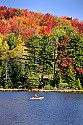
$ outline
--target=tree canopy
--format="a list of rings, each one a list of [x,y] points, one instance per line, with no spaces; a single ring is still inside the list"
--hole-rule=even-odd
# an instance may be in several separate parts
[[[80,22],[78,19],[74,19],[65,16],[63,17],[54,16],[48,13],[44,14],[43,14],[39,12],[32,12],[26,9],[8,8],[5,6],[0,6],[0,85],[1,87],[10,88],[17,88],[21,87],[26,88],[32,88],[37,87],[41,88],[49,84],[53,87],[57,86],[58,87],[66,87],[76,89],[82,89],[83,85],[83,21]]]

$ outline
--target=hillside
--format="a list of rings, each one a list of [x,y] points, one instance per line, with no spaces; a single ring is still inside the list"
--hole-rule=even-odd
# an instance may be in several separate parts
[[[65,16],[63,17],[54,16],[48,13],[44,14],[37,12],[30,12],[29,10],[14,8],[8,8],[5,6],[0,6],[0,83],[1,87],[10,88],[16,88],[20,87],[25,88],[46,87],[50,84],[50,87],[55,87],[60,88],[60,87],[64,88],[64,87],[76,89],[82,89],[83,85],[83,21],[79,22],[79,20],[78,19],[74,19]]]

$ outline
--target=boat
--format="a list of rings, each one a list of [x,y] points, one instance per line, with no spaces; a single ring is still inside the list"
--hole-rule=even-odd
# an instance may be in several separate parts
[[[32,97],[29,99],[34,100],[41,100],[45,98],[42,96],[40,97]]]

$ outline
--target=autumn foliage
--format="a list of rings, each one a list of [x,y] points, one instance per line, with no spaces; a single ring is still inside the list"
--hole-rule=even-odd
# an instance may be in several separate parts
[[[68,17],[64,16],[62,17],[54,16],[48,13],[44,14],[43,14],[39,12],[32,12],[27,9],[9,8],[8,8],[5,6],[0,6],[0,55],[0,60],[3,60],[7,58],[6,62],[7,61],[11,59],[22,58],[20,59],[25,59],[22,55],[28,56],[28,54],[25,55],[26,52],[23,52],[28,48],[29,50],[28,45],[32,44],[34,55],[36,57],[34,57],[32,62],[36,62],[39,64],[44,63],[44,62],[49,64],[47,65],[52,65],[47,59],[48,59],[48,55],[50,56],[54,56],[53,52],[55,49],[57,53],[56,53],[54,61],[55,65],[58,65],[57,71],[60,71],[62,74],[62,76],[65,80],[68,76],[68,73],[70,68],[72,67],[73,68],[73,72],[78,75],[79,74],[83,75],[83,69],[82,65],[83,57],[80,59],[79,60],[78,57],[79,53],[81,57],[82,53],[83,33],[83,21],[79,21],[78,19],[72,19],[72,17]],[[38,63],[39,59],[36,60],[37,56],[39,56],[42,54],[40,47],[37,51],[37,49],[41,44],[43,48],[42,51],[44,51],[43,53],[46,54],[49,53],[46,55],[42,56],[45,60],[43,58],[43,61],[39,62]],[[54,36],[57,40],[55,41],[58,41],[57,46],[57,47],[52,43]],[[45,39],[49,41],[49,46],[46,48],[45,47],[47,43],[45,43]],[[46,67],[45,68],[45,70],[48,69],[46,65],[42,68]],[[82,75],[80,78],[81,82],[82,80]],[[53,46],[52,47],[50,50],[49,47]],[[40,55],[36,55],[38,54],[39,51]],[[42,67],[42,66],[37,65],[39,66],[37,67]],[[31,41],[32,41],[32,43],[28,43]],[[52,51],[52,55],[49,55],[51,53]],[[53,63],[53,59],[50,59],[52,61]],[[45,50],[43,49],[46,49],[46,53],[45,52]],[[37,38],[35,37],[33,36],[37,36]],[[33,53],[29,53],[30,55]],[[80,60],[81,60],[81,63],[80,64]],[[20,47],[21,49],[21,50],[19,49]],[[30,49],[29,52],[31,51]],[[36,41],[36,45],[35,43]]]

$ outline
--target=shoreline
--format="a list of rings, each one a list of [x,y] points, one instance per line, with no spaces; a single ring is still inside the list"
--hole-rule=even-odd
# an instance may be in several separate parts
[[[34,89],[30,90],[26,89],[6,89],[0,88],[0,92],[8,92],[6,91],[11,92],[19,92],[23,91],[34,92],[54,92],[67,93],[83,93],[83,90],[75,90],[67,89],[63,90],[59,89],[61,90],[57,89],[56,90],[52,90],[38,89]]]
[[[17,88],[13,89],[6,89],[0,88],[0,91],[4,92],[9,91],[7,92],[11,91],[10,92],[14,91],[15,92],[24,91],[28,91],[28,89],[15,89]]]
[[[38,89],[33,89],[32,92],[54,92],[67,93],[83,93],[83,90],[74,90],[68,89],[60,90],[62,89],[50,90]]]

